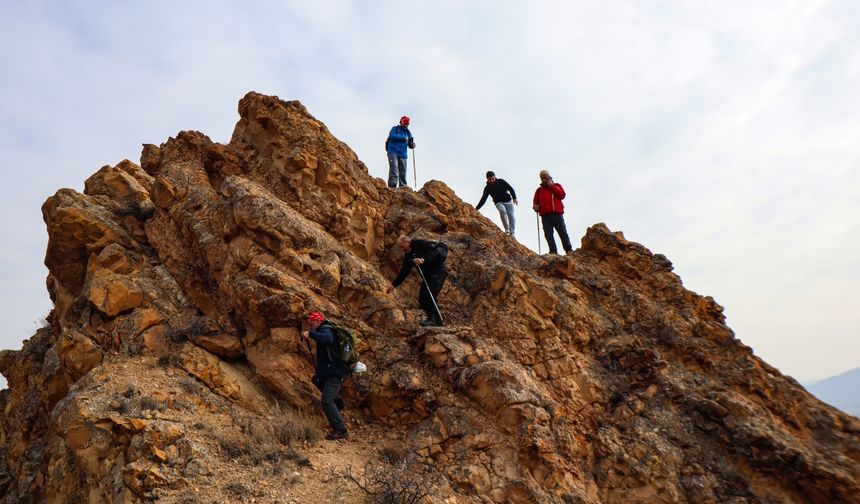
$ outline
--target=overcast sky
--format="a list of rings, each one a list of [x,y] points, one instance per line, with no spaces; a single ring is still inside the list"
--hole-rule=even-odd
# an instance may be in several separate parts
[[[0,212],[1,216],[0,348],[19,348],[50,308],[43,264],[46,236],[40,204],[61,186],[82,190],[84,180],[102,166],[128,158],[138,163],[142,143],[161,143],[181,130],[200,130],[217,142],[227,142],[237,119],[237,101],[249,90],[300,100],[367,164],[373,176],[386,176],[384,137],[402,114],[411,115],[419,185],[432,178],[446,182],[467,202],[477,204],[488,168],[512,184],[520,196],[518,239],[537,249],[536,221],[528,205],[543,168],[567,189],[566,222],[575,245],[589,225],[600,222],[672,260],[686,287],[720,302],[736,335],[769,363],[802,381],[826,377],[860,366],[860,39],[860,3],[855,0],[624,1],[244,2],[191,1],[29,2],[0,1]],[[481,211],[498,224],[496,209],[487,204]]]

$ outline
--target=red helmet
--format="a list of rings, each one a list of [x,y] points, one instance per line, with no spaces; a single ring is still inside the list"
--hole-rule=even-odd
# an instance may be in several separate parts
[[[400,124],[406,126],[408,126],[410,123],[410,118],[407,116],[405,115],[400,118]]]
[[[313,312],[308,315],[307,319],[309,323],[317,322],[321,322],[325,321],[325,318],[323,314],[319,312]]]

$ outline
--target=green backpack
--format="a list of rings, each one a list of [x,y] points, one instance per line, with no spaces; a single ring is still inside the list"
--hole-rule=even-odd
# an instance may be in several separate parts
[[[351,372],[353,367],[359,360],[359,353],[357,349],[357,338],[352,330],[344,326],[328,321],[327,325],[331,327],[335,334],[337,346],[337,351],[332,356],[331,347],[327,347],[330,359],[335,359],[341,361]]]

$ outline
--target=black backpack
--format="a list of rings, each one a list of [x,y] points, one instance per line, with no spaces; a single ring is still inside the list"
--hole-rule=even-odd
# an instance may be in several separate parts
[[[439,241],[435,243],[434,247],[439,257],[438,262],[443,262],[446,260],[448,252],[448,246],[443,242]]]

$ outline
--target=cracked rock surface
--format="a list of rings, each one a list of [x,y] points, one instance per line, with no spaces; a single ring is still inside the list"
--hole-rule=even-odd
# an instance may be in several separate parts
[[[126,160],[100,169],[86,181],[83,194],[63,188],[45,202],[47,286],[54,305],[49,322],[18,350],[0,352],[0,369],[10,384],[0,395],[0,494],[3,502],[191,502],[195,501],[319,502],[325,489],[312,481],[339,450],[358,464],[384,442],[399,446],[439,475],[429,502],[496,503],[811,503],[860,502],[860,420],[816,400],[795,381],[757,358],[726,326],[721,305],[684,288],[670,261],[598,223],[588,229],[572,256],[538,256],[503,233],[441,182],[432,180],[419,190],[391,190],[299,103],[251,92],[239,102],[239,119],[229,144],[216,144],[200,132],[184,131],[159,146],[145,145],[138,165]],[[346,418],[354,437],[366,434],[364,445],[324,444],[311,449],[315,471],[277,474],[271,453],[251,469],[239,462],[254,454],[229,449],[232,435],[263,444],[278,432],[251,418],[281,421],[285,409],[312,417],[320,415],[307,348],[299,335],[300,320],[308,310],[318,310],[357,329],[366,372],[345,383]],[[415,277],[387,294],[402,257],[394,242],[401,233],[448,243],[449,280],[439,298],[448,326],[422,329],[415,300],[419,285]],[[280,460],[299,461],[285,447]]]

